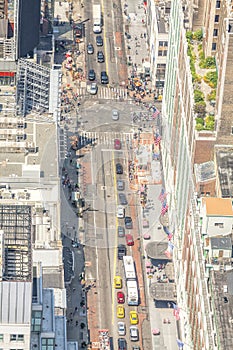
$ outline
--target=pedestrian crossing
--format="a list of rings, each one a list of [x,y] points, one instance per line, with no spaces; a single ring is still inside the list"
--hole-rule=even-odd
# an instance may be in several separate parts
[[[128,100],[130,99],[127,93],[127,89],[126,89],[122,87],[118,87],[114,88],[115,87],[110,87],[98,86],[98,90],[97,94],[93,95],[90,94],[85,87],[81,87],[77,88],[77,93],[79,97],[84,97],[88,99],[96,99],[115,100]]]
[[[79,141],[81,145],[85,145],[89,143],[96,144],[100,144],[104,145],[113,146],[114,144],[114,139],[118,139],[122,142],[120,143],[125,143],[127,146],[133,139],[133,133],[129,133],[123,132],[124,133],[116,132],[94,132],[96,131],[91,132],[85,131],[81,131],[79,134]]]

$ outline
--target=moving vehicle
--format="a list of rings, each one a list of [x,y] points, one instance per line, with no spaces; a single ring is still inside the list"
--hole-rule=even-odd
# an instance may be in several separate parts
[[[89,91],[91,95],[93,95],[97,94],[98,88],[97,83],[92,83],[90,87],[90,90]]]
[[[126,282],[127,296],[127,304],[129,305],[138,306],[139,302],[139,295],[137,281],[135,280],[129,280]]]
[[[118,350],[126,350],[126,348],[127,344],[125,339],[123,338],[119,338],[118,341]]]
[[[119,205],[117,208],[117,217],[121,219],[124,218],[125,214],[125,210],[123,206]]]
[[[116,174],[123,174],[123,168],[121,164],[119,163],[117,163],[116,166]]]
[[[119,201],[121,205],[127,205],[128,203],[126,196],[124,193],[119,193]]]
[[[126,330],[125,323],[121,321],[119,321],[118,324],[118,332],[119,336],[125,336],[126,332]]]
[[[75,24],[73,28],[74,34],[75,37],[78,38],[82,38],[83,34],[83,23],[78,23],[76,24]]]
[[[120,304],[124,304],[125,300],[125,297],[123,292],[121,291],[120,290],[117,294],[117,302]]]
[[[115,289],[121,289],[122,287],[122,278],[119,276],[115,276],[114,279],[114,285]]]
[[[95,71],[92,69],[90,69],[88,73],[88,79],[91,81],[95,80],[96,74],[95,76]]]
[[[104,63],[105,60],[104,55],[102,51],[98,51],[97,54],[97,61],[100,63]]]
[[[101,35],[97,35],[99,36],[96,36],[96,45],[99,46],[103,46],[103,40]]]
[[[124,227],[120,226],[118,226],[118,237],[124,237],[125,235],[125,231]]]
[[[120,150],[121,148],[121,141],[119,139],[115,139],[114,142],[114,149],[116,150]]]
[[[136,311],[130,311],[130,321],[131,325],[135,325],[138,324],[138,315]]]
[[[140,350],[140,346],[136,346],[138,345],[134,346],[133,345],[132,350]]]
[[[112,109],[112,120],[117,121],[119,118],[119,112],[118,111],[114,109],[113,111]]]
[[[102,32],[102,27],[101,10],[101,5],[99,4],[94,4],[93,7],[93,32],[96,34],[98,34]]]
[[[101,83],[104,84],[108,84],[109,83],[109,79],[107,74],[106,71],[102,71],[101,74]]]
[[[126,238],[126,242],[127,246],[133,246],[134,244],[133,236],[131,234],[127,234],[125,238]]]
[[[125,218],[125,225],[126,229],[132,229],[132,218],[127,216]]]
[[[134,262],[133,257],[128,255],[129,256],[123,256],[123,263],[124,269],[126,280],[136,280],[136,274]]]
[[[117,190],[119,191],[123,191],[125,187],[124,181],[122,180],[117,180]]]
[[[120,318],[124,318],[125,316],[125,310],[123,306],[119,305],[117,307],[117,317]]]
[[[139,332],[137,327],[135,326],[130,326],[130,340],[133,341],[138,341],[139,339]]]
[[[122,244],[119,244],[118,247],[118,258],[119,260],[123,260],[123,258],[126,254],[126,246]]]
[[[94,48],[92,44],[90,42],[87,46],[87,53],[89,54],[93,54],[94,52]]]

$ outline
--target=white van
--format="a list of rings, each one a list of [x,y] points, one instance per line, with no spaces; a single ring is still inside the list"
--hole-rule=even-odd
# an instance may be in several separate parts
[[[139,335],[138,328],[135,326],[130,326],[130,337],[131,341],[138,341],[139,339]]]

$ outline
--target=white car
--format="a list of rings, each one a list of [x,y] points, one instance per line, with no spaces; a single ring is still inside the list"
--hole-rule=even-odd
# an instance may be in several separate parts
[[[130,326],[130,337],[131,341],[138,341],[139,339],[139,335],[138,328],[135,326]]]
[[[97,94],[98,88],[97,83],[92,83],[90,87],[90,90],[89,91],[91,95],[93,95]]]
[[[125,336],[126,332],[126,330],[125,323],[123,322],[118,322],[118,332],[119,336]]]
[[[113,111],[112,109],[112,120],[117,121],[119,118],[119,112],[118,111],[114,109]]]
[[[120,204],[117,208],[117,218],[121,218],[121,219],[125,217],[125,208],[121,205]]]

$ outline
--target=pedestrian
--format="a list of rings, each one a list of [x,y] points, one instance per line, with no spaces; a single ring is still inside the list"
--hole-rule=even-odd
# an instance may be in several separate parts
[[[73,293],[76,289],[77,288],[73,288]]]
[[[136,49],[135,54],[138,55],[138,51]]]

